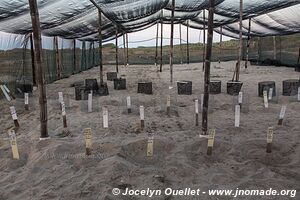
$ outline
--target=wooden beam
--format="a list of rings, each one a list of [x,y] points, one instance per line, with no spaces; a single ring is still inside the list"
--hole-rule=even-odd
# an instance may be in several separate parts
[[[273,36],[273,60],[276,60],[277,58],[277,53],[276,40],[276,36]]]
[[[206,23],[205,8],[203,11],[203,72],[205,69],[204,70],[205,66],[205,62],[206,48],[206,29],[205,31],[206,27]]]
[[[118,60],[118,28],[116,25],[115,38],[115,55],[116,69],[117,74],[119,72],[118,65],[119,65]]]
[[[236,67],[235,74],[236,76],[235,81],[239,81],[240,73],[241,62],[242,58],[243,50],[243,36],[242,32],[243,26],[243,0],[240,0],[240,12],[239,29],[239,48],[238,59]]]
[[[189,47],[189,20],[187,20],[187,27],[186,25],[187,29],[187,53],[186,51],[187,55],[187,64],[191,63],[190,62]]]
[[[129,53],[128,40],[128,33],[126,33],[126,55],[127,53],[126,58],[126,65],[130,64],[129,63]]]
[[[162,72],[163,58],[163,19],[161,19],[161,38],[160,43],[161,41],[160,46],[160,72]],[[161,17],[163,17],[163,9],[161,12]]]
[[[104,82],[103,79],[103,61],[102,44],[102,16],[101,11],[102,10],[98,9],[98,35],[99,47],[98,51],[99,49],[99,58],[100,74],[100,86],[102,86]]]
[[[126,37],[125,39],[126,34],[127,33],[123,32],[123,52],[124,56],[123,54],[124,63],[124,67],[126,67]]]
[[[181,64],[183,64],[183,57],[182,42],[182,33],[181,24],[179,24],[179,29],[180,43],[180,54]]]
[[[33,37],[31,33],[30,35],[30,44],[31,52],[32,68],[32,76],[33,86],[36,86],[37,82],[36,84],[36,78],[35,71],[36,73],[35,61],[34,50]]]
[[[223,32],[223,28],[221,25],[220,30],[220,36],[219,51],[219,65],[221,62],[221,58],[222,48],[221,50],[222,46],[222,42]]]
[[[174,38],[174,22],[175,6],[175,0],[172,0],[172,4],[171,21],[171,27],[170,44],[170,81],[172,84],[173,80],[173,50],[174,40],[173,42]]]
[[[209,94],[210,76],[211,56],[212,52],[213,36],[213,32],[214,24],[213,26],[214,14],[214,8],[215,0],[209,0],[209,11],[208,24],[207,43],[206,53],[205,60],[205,67],[204,86],[204,94],[203,103],[202,122],[202,131],[204,135],[206,135],[208,130],[208,112]]]
[[[156,36],[156,43],[155,58],[155,66],[157,66],[158,58],[158,42],[159,28],[159,21],[157,21]]]
[[[62,75],[60,61],[59,49],[58,44],[58,38],[56,35],[54,38],[54,42],[55,54],[56,62],[57,78],[60,79],[61,79]]]
[[[47,103],[45,82],[43,74],[43,64],[42,53],[41,32],[40,27],[39,14],[36,0],[29,0],[30,13],[31,17],[33,33],[34,47],[34,55],[35,57],[36,69],[37,85],[39,93],[39,97],[40,117],[40,122],[41,126],[40,128],[41,138],[46,138],[48,137],[47,122],[48,118],[47,117]]]
[[[73,39],[73,73],[71,74],[75,74],[77,72],[76,59],[76,39]]]
[[[250,41],[251,37],[250,35],[251,33],[251,18],[249,18],[248,21],[248,33],[247,42],[246,59],[245,66],[246,70],[248,68],[249,56]]]

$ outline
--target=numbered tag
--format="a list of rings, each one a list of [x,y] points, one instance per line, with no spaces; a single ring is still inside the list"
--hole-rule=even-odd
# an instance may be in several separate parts
[[[92,112],[92,98],[93,98],[91,93],[89,94],[88,95],[88,112]]]
[[[198,114],[199,112],[199,100],[197,98],[195,101],[195,113]]]
[[[273,88],[270,88],[269,91],[269,96],[268,100],[272,100],[273,96]]]
[[[25,105],[28,105],[29,103],[29,94],[28,93],[24,93],[24,101]]]
[[[214,143],[215,135],[215,129],[211,129],[209,132],[208,139],[208,147],[213,147]]]
[[[235,127],[239,127],[240,125],[240,105],[236,105],[235,108]]]
[[[263,91],[264,103],[264,107],[267,108],[268,108],[268,100],[267,91]]]
[[[65,103],[63,102],[61,102],[62,114],[62,116],[66,116],[66,114]]]
[[[108,111],[107,107],[103,107],[103,126],[104,128],[108,128]]]
[[[8,135],[9,133],[11,147],[12,149],[13,158],[15,159],[19,159],[19,154],[18,150],[17,141],[16,137],[15,132],[14,130],[9,130]]]
[[[171,98],[169,94],[167,97],[167,107],[170,107],[171,103]]]
[[[143,120],[144,120],[144,106],[140,106],[140,119]]]
[[[13,120],[17,120],[18,119],[17,116],[16,111],[14,106],[12,106],[11,105],[10,110]]]
[[[269,127],[268,130],[267,139],[267,143],[272,143],[273,139],[273,127]]]
[[[84,129],[85,144],[86,148],[86,154],[89,155],[91,154],[92,144],[92,135],[91,128],[88,128]]]
[[[63,93],[62,92],[58,92],[59,99],[59,103],[60,103],[64,102],[63,95]]]
[[[153,150],[154,136],[150,136],[148,139],[147,146],[147,155],[148,157],[152,157],[153,155]]]
[[[239,92],[238,99],[238,104],[242,104],[243,100],[243,93],[241,92]]]
[[[285,105],[283,105],[281,109],[279,119],[283,119],[284,118],[287,106]]]
[[[126,99],[127,103],[127,109],[131,109],[131,99],[129,95]]]

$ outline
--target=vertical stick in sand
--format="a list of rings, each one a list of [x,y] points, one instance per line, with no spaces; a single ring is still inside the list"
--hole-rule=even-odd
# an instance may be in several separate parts
[[[28,111],[29,109],[29,94],[28,93],[24,93],[24,98],[25,110]]]
[[[268,108],[269,106],[268,100],[267,91],[265,91],[267,90],[263,91],[264,105],[265,108]]]
[[[267,138],[267,147],[266,151],[267,153],[271,153],[272,152],[272,148],[273,134],[273,127],[269,127],[268,129]]]
[[[103,109],[103,126],[104,128],[108,128],[108,111],[107,107],[104,106]]]
[[[92,137],[91,128],[87,128],[85,129],[84,130],[85,141],[86,151],[86,155],[91,155],[92,147]]]
[[[10,129],[8,132],[10,138],[10,142],[12,150],[13,158],[15,159],[19,159],[19,155],[17,143],[16,137],[14,129]]]
[[[208,140],[207,155],[212,155],[212,152],[214,143],[215,133],[215,129],[212,129],[209,131]]]
[[[241,92],[239,92],[238,99],[238,103],[240,106],[240,108],[242,108],[243,98],[243,93]]]
[[[66,128],[67,128],[67,121],[66,116],[65,103],[63,102],[61,102],[62,115],[63,119],[63,127]]]
[[[7,92],[3,86],[4,85],[0,85],[0,87],[4,95],[8,101],[11,101],[11,97],[9,96]]]
[[[297,100],[300,101],[300,86],[298,89],[298,95]]]
[[[144,106],[140,106],[140,116],[141,126],[141,130],[144,130],[144,125],[145,127],[144,120]]]
[[[167,97],[167,115],[170,116],[170,109],[171,101],[171,97],[169,94]]]
[[[12,106],[11,105],[10,110],[14,123],[15,127],[18,129],[19,128],[19,124],[17,116],[16,110],[14,106]]]
[[[195,114],[196,126],[199,126],[199,102],[197,98],[195,101]]]
[[[147,157],[152,157],[153,155],[153,149],[154,137],[155,136],[151,135],[148,137],[147,148]]]
[[[283,105],[280,112],[279,118],[278,125],[283,125],[283,121],[285,114],[287,106],[285,105]]]
[[[270,88],[269,91],[269,95],[268,100],[272,100],[273,98],[273,88]]]
[[[93,94],[91,93],[89,94],[88,95],[88,112],[91,113],[92,111],[92,100],[93,102],[92,97],[93,99]]]
[[[236,105],[235,108],[235,127],[239,127],[240,125],[240,105]]]
[[[60,98],[58,98],[60,105],[63,101],[64,103],[63,94],[62,92],[58,92],[58,97]]]
[[[127,105],[127,112],[129,113],[133,112],[131,110],[131,99],[129,95],[126,99]]]

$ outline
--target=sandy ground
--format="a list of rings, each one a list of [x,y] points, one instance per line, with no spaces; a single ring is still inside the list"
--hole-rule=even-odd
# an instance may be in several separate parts
[[[293,102],[293,97],[284,97],[280,95],[276,101],[271,103],[268,109],[264,108],[262,98],[258,97],[257,86],[259,81],[275,80],[278,94],[282,93],[282,81],[286,79],[299,78],[299,73],[294,72],[292,68],[250,66],[247,72],[242,68],[241,79],[244,83],[243,90],[246,109],[241,113],[241,128],[234,128],[234,97],[226,95],[226,82],[232,78],[234,61],[220,64],[212,63],[212,79],[222,80],[222,94],[210,96],[209,128],[216,128],[215,143],[212,156],[206,156],[207,139],[199,137],[201,127],[195,127],[194,104],[193,100],[203,94],[203,81],[202,64],[174,65],[174,80],[193,80],[193,96],[178,96],[175,83],[173,90],[169,90],[170,82],[168,66],[164,66],[164,73],[156,73],[156,66],[137,66],[121,67],[121,74],[127,77],[127,90],[121,91],[114,90],[112,81],[108,83],[110,93],[109,97],[93,97],[93,113],[87,113],[87,101],[74,101],[74,88],[70,87],[73,82],[98,77],[99,68],[95,68],[56,82],[47,86],[49,123],[49,133],[51,139],[39,142],[39,116],[36,90],[30,100],[30,112],[25,112],[23,106],[23,98],[9,103],[3,98],[0,103],[0,131],[0,200],[12,200],[84,199],[88,200],[101,199],[150,199],[143,196],[132,197],[128,196],[112,196],[112,188],[153,189],[162,189],[170,187],[174,189],[190,188],[205,191],[212,189],[294,189],[300,192],[300,102]],[[17,138],[20,156],[20,160],[13,160],[10,146],[6,130],[13,125],[9,110],[9,105],[16,105],[20,126]],[[58,91],[64,92],[70,136],[63,137],[63,125],[58,100]],[[83,128],[92,127],[93,141],[92,156],[86,157]],[[137,94],[137,83],[140,79],[153,81],[153,95]],[[233,199],[233,197],[215,197],[202,194],[196,197],[157,196],[152,199]],[[266,154],[266,138],[267,130],[270,125],[274,127],[273,153]],[[154,134],[154,154],[152,158],[146,156],[148,134]],[[102,106],[107,106],[109,111],[109,129],[102,128]],[[139,105],[145,106],[145,131],[139,129]],[[283,126],[276,126],[282,104],[288,105]],[[271,197],[241,197],[235,199],[292,199],[288,196]],[[167,94],[171,94],[171,117],[165,114]],[[131,96],[133,108],[131,115],[126,112],[126,96]],[[114,66],[105,66],[105,71],[114,71]]]

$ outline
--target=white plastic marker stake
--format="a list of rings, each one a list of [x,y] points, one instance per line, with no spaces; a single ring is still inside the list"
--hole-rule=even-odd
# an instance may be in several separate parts
[[[16,110],[14,106],[11,106],[10,109],[11,115],[13,119],[15,127],[18,128],[19,128],[19,125],[17,115]]]
[[[242,108],[243,98],[243,93],[241,92],[239,92],[238,99],[238,103],[240,106],[240,108]]]
[[[0,85],[0,87],[4,95],[8,101],[11,101],[11,98],[7,93],[3,86],[4,85]]]
[[[24,93],[24,98],[25,110],[28,111],[29,109],[29,94],[28,93]]]
[[[215,129],[212,129],[209,131],[208,140],[207,155],[212,155],[213,145],[214,145],[215,133]]]
[[[298,89],[298,96],[297,100],[300,101],[300,86]]]
[[[58,92],[59,100],[58,98],[59,102],[60,103],[64,102],[63,95],[63,93],[62,92]]]
[[[127,109],[128,113],[129,113],[133,112],[131,110],[131,100],[130,96],[127,96],[126,100],[127,104]]]
[[[169,94],[167,97],[167,115],[170,116],[170,109],[171,101],[171,97]]]
[[[144,125],[145,127],[144,120],[144,106],[140,106],[140,114],[141,126],[141,130],[144,130]]]
[[[273,127],[269,127],[268,129],[267,138],[267,148],[266,152],[269,153],[273,152],[272,151],[272,147],[273,135]]]
[[[269,107],[268,100],[267,91],[263,91],[264,105],[265,108],[268,108]]]
[[[153,148],[154,144],[153,146],[154,140],[154,136],[152,135],[148,137],[147,148],[147,157],[152,157],[153,155]]]
[[[107,107],[104,106],[103,109],[103,126],[104,128],[108,128],[108,111]]]
[[[92,99],[93,97],[91,92],[89,95],[88,93],[88,112],[91,113],[92,111],[92,102],[93,100]]]
[[[273,98],[273,88],[270,88],[269,91],[269,95],[268,100],[272,100]]]
[[[235,127],[239,127],[240,125],[240,105],[236,105],[235,108]]]
[[[199,101],[197,98],[195,101],[195,114],[196,120],[195,118],[196,122],[196,126],[199,126]]]
[[[202,112],[203,110],[203,104],[204,98],[204,94],[201,94],[200,96],[201,100],[201,103],[200,108]]]
[[[15,97],[10,91],[6,85],[3,85],[4,88],[7,92],[9,96],[13,99],[15,99]]]
[[[84,130],[85,141],[86,151],[86,155],[91,155],[92,147],[92,135],[91,128],[87,128],[85,129]]]
[[[63,102],[61,102],[61,106],[63,119],[63,124],[64,128],[67,128],[67,121],[66,116],[65,103]]]
[[[19,159],[19,155],[17,143],[15,131],[12,129],[11,128],[8,132],[10,138],[10,142],[12,150],[13,158],[15,159]]]
[[[279,118],[278,125],[283,125],[283,121],[285,114],[287,106],[285,105],[283,105],[280,112]]]

